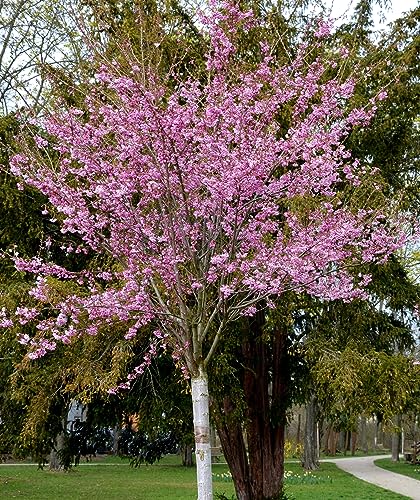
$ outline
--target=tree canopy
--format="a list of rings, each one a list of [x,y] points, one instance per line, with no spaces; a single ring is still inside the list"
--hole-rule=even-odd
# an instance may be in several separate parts
[[[67,239],[68,257],[44,254],[48,259],[14,259],[20,270],[39,273],[41,279],[32,291],[30,309],[19,308],[16,326],[35,320],[41,328],[20,334],[21,343],[30,345],[32,359],[58,347],[60,341],[71,344],[84,330],[100,336],[113,323],[125,330],[127,345],[142,333],[146,322],[155,330],[155,338],[143,361],[128,375],[131,381],[144,372],[159,345],[168,344],[192,375],[206,369],[219,343],[227,339],[227,324],[249,321],[250,327],[236,330],[253,350],[256,338],[277,339],[279,347],[292,330],[279,327],[271,337],[261,329],[261,308],[268,303],[281,309],[274,299],[278,294],[292,307],[301,307],[283,292],[294,290],[336,300],[358,297],[375,270],[366,266],[354,267],[357,262],[381,260],[402,242],[402,233],[393,233],[394,212],[388,208],[401,206],[401,191],[405,210],[415,209],[417,161],[415,139],[416,100],[411,100],[416,84],[415,37],[401,35],[415,32],[415,13],[399,25],[378,49],[366,34],[359,44],[346,46],[352,27],[343,27],[332,39],[324,38],[328,27],[321,23],[303,44],[280,48],[275,39],[259,44],[266,25],[253,22],[251,16],[231,8],[232,19],[224,12],[207,21],[208,31],[201,35],[179,9],[177,16],[189,25],[184,38],[157,30],[152,32],[135,59],[129,50],[112,62],[122,44],[111,44],[84,104],[72,96],[71,82],[57,76],[67,93],[64,100],[72,107],[64,111],[59,99],[51,117],[40,124],[47,132],[37,132],[24,143],[24,154],[15,158],[13,171],[44,192],[54,207],[42,220],[59,219]],[[114,19],[106,36],[123,31],[132,18],[130,9],[114,16],[121,3],[103,2],[95,12],[99,19]],[[398,91],[386,71],[382,56],[397,47],[391,63],[400,72],[402,87]],[[111,255],[84,271],[80,256],[87,252]],[[286,21],[268,8],[262,15],[286,30]],[[376,86],[370,78],[355,80],[354,64],[360,73],[377,74]],[[177,36],[180,42],[176,65],[171,63],[171,51]],[[393,98],[404,91],[412,104],[400,113],[405,101]],[[161,17],[153,3],[142,14]],[[209,52],[194,59],[195,40],[202,50]],[[267,384],[271,373],[268,367],[254,367],[249,356],[252,369],[265,371]],[[396,308],[405,301],[391,295],[390,302]],[[383,88],[387,86],[391,101],[381,101]],[[400,166],[404,158],[410,158],[403,172]],[[357,27],[363,27],[362,17],[357,17]],[[59,282],[75,281],[70,287]]]

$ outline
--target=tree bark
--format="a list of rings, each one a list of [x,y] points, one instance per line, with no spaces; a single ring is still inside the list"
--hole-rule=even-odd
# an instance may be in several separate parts
[[[246,369],[244,373],[244,391],[247,404],[247,435],[249,458],[249,468],[253,500],[273,500],[279,498],[283,489],[285,425],[286,421],[288,382],[289,370],[287,364],[287,335],[281,329],[273,334],[271,349],[263,337],[264,315],[260,313],[250,321],[251,334],[248,339],[243,345],[243,358]]]
[[[299,445],[301,441],[301,414],[299,410],[298,417],[297,428],[296,441],[297,445]]]
[[[55,445],[52,449],[50,453],[49,464],[49,471],[59,471],[63,470],[63,466],[62,462],[60,458],[60,453],[64,448],[64,433],[60,432],[57,436],[55,441]]]
[[[305,470],[315,470],[319,468],[317,441],[317,414],[318,412],[315,395],[311,395],[306,407],[305,433],[304,434],[304,449],[303,466]]]
[[[329,425],[327,425],[325,436],[324,451],[326,455],[329,455],[330,453],[329,444],[330,446],[330,434],[332,431],[332,427]]]
[[[374,447],[375,451],[377,450],[379,442],[379,432],[380,422],[378,418],[378,416],[376,416],[375,428],[374,443]]]
[[[245,424],[243,428],[241,422],[233,416],[236,408],[230,396],[226,395],[222,402],[218,401],[218,410],[216,414],[216,424],[226,460],[232,473],[238,500],[276,500],[281,498],[283,489],[285,425],[288,405],[287,399],[290,380],[290,370],[288,363],[287,335],[280,330],[274,333],[270,343],[263,339],[262,330],[264,323],[263,315],[259,314],[249,322],[242,346],[242,370],[240,375],[246,406]],[[247,456],[245,441],[248,445],[248,454]]]
[[[118,455],[119,449],[119,440],[121,432],[121,428],[120,424],[116,424],[114,427],[113,432],[113,436],[112,434],[113,440],[113,444],[112,448],[113,452],[113,456]]]
[[[358,433],[354,431],[351,431],[351,455],[354,456],[356,452],[357,447]]]
[[[343,430],[340,430],[338,434],[338,443],[337,448],[342,452],[346,455],[347,437],[347,431]]]
[[[326,450],[326,454],[331,456],[335,456],[337,451],[337,446],[339,437],[339,433],[335,431],[332,424],[330,424],[327,431],[326,438],[326,447],[325,445]]]
[[[395,417],[394,422],[395,424],[398,428],[398,430],[394,431],[392,435],[392,442],[391,446],[392,450],[392,461],[394,462],[398,462],[400,458],[401,442],[401,415],[399,415]]]
[[[212,489],[212,471],[211,458],[210,435],[209,410],[209,402],[208,383],[206,374],[204,370],[200,369],[198,376],[193,376],[191,380],[192,397],[196,460],[198,500],[212,500],[213,496]]]
[[[349,430],[345,431],[344,432],[344,456],[346,456],[348,451],[350,451],[351,447],[351,431],[347,431]]]
[[[192,447],[187,444],[182,446],[181,451],[182,461],[182,465],[186,467],[191,467],[194,465],[193,462],[193,458]]]
[[[235,488],[236,495],[238,500],[253,500],[252,494],[249,467],[245,442],[242,427],[240,423],[233,415],[235,408],[230,397],[226,396],[223,401],[222,413],[225,418],[220,418],[220,414],[216,413],[216,425],[226,461],[231,472]]]
[[[361,448],[363,452],[363,453],[368,454],[368,450],[367,431],[367,421],[365,416],[362,416],[360,420],[360,436]]]

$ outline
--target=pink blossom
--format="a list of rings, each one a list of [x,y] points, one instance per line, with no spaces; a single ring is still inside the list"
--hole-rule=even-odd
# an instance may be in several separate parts
[[[38,135],[35,135],[34,138],[36,145],[40,148],[46,147],[48,145],[48,141],[45,140],[45,139]]]
[[[61,312],[58,316],[56,320],[56,325],[60,327],[65,325],[67,323],[68,319],[67,315]]]
[[[16,268],[39,277],[30,297],[45,306],[49,300],[48,277],[75,282],[87,292],[64,297],[61,303],[50,305],[50,319],[32,318],[40,334],[67,343],[82,334],[96,334],[101,325],[127,324],[126,340],[132,340],[146,324],[158,326],[141,364],[128,375],[131,381],[144,372],[164,344],[172,349],[173,357],[185,374],[197,372],[197,355],[216,332],[241,316],[256,314],[256,304],[266,300],[271,308],[289,290],[304,292],[328,300],[349,300],[363,296],[369,276],[355,276],[351,270],[359,263],[381,262],[404,243],[404,224],[396,217],[382,218],[343,203],[340,191],[344,185],[350,190],[375,177],[375,172],[358,162],[344,144],[353,127],[368,126],[375,112],[375,99],[365,107],[351,108],[356,80],[331,77],[328,50],[310,63],[306,55],[311,48],[303,44],[290,64],[281,68],[270,56],[270,47],[263,43],[261,61],[238,71],[237,43],[241,30],[250,30],[256,23],[250,11],[242,11],[237,4],[212,2],[202,24],[208,38],[207,74],[198,80],[191,78],[173,84],[149,71],[146,82],[115,64],[104,65],[97,75],[97,90],[85,100],[89,118],[78,109],[57,108],[42,124],[57,152],[57,164],[52,165],[28,147],[12,159],[12,172],[27,184],[43,192],[62,220],[62,232],[77,235],[83,242],[77,249],[64,244],[63,251],[91,251],[112,256],[116,270],[71,272],[61,266],[35,258],[29,261],[15,256]],[[279,109],[291,109],[291,126],[285,131],[278,122]],[[327,37],[330,25],[320,20],[315,36]],[[41,343],[32,347],[32,358],[51,348]],[[95,98],[102,93],[114,95],[111,102]]]
[[[18,341],[19,343],[24,345],[28,345],[31,339],[29,335],[27,334],[19,334],[18,337]]]
[[[317,31],[315,33],[315,37],[319,38],[323,38],[329,36],[331,32],[331,23],[321,19],[321,20],[318,21]]]
[[[38,313],[37,309],[35,308],[21,307],[17,307],[16,311],[15,312],[17,319],[18,322],[22,325],[26,324],[27,323],[37,317]]]

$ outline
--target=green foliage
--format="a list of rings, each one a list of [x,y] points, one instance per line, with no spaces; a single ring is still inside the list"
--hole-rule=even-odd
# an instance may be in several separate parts
[[[216,499],[219,500],[235,500],[236,497],[233,495],[228,497],[225,493],[216,493],[215,496]]]
[[[305,347],[306,356],[311,368],[314,386],[325,416],[339,429],[349,430],[355,428],[358,415],[381,415],[389,422],[395,414],[414,409],[420,389],[420,381],[413,360],[415,343],[414,330],[416,322],[413,312],[420,297],[420,288],[411,281],[409,275],[395,255],[385,264],[368,268],[373,278],[369,288],[369,300],[358,300],[351,303],[334,302],[327,304],[315,304],[306,323],[310,330]]]
[[[97,53],[98,61],[105,60],[118,60],[123,67],[130,71],[130,66],[133,56],[139,61],[139,65],[144,71],[143,77],[147,79],[149,70],[165,75],[175,74],[188,76],[193,72],[199,71],[203,63],[203,55],[205,51],[205,43],[196,25],[189,8],[176,0],[161,2],[154,0],[126,0],[122,1],[108,0],[95,1],[87,0],[82,0],[82,4],[87,5],[91,14],[90,23],[90,34],[99,41]]]
[[[19,123],[15,116],[10,115],[5,117],[0,117],[0,165],[4,166],[0,170],[0,216],[2,223],[0,229],[0,251],[4,251],[14,245],[18,245],[19,252],[24,255],[31,255],[39,246],[45,232],[46,220],[41,214],[42,207],[46,200],[42,195],[30,188],[26,188],[22,191],[17,188],[16,181],[8,172],[7,168],[9,155],[14,150],[14,138],[19,130]],[[2,257],[0,261],[0,283],[12,273],[11,263]]]
[[[60,464],[63,470],[67,471],[71,469],[73,465],[79,465],[82,456],[88,461],[101,452],[106,452],[112,448],[112,436],[109,429],[101,427],[93,427],[86,422],[75,422],[73,428],[65,431],[63,436],[64,440],[63,447],[57,452]]]
[[[351,40],[353,51],[348,68],[357,63],[359,71],[365,71],[369,68],[370,77],[367,84],[359,88],[355,98],[361,102],[365,101],[381,89],[386,89],[389,97],[378,104],[378,110],[371,125],[363,130],[355,131],[349,139],[349,146],[355,156],[379,168],[386,183],[384,194],[388,197],[397,197],[405,209],[417,211],[419,206],[419,166],[420,130],[416,123],[420,110],[420,92],[419,71],[420,67],[418,57],[420,39],[418,35],[420,20],[420,8],[415,9],[405,17],[398,20],[376,41],[369,35],[371,20],[369,12],[373,2],[359,2],[360,8],[352,24],[342,26],[337,35],[338,40]]]
[[[389,354],[382,352],[371,351],[364,354],[349,346],[341,352],[330,351],[325,353],[314,366],[314,375],[317,393],[329,418],[337,424],[346,415],[351,420],[362,414],[368,415],[379,414],[383,416],[384,420],[389,422],[395,414],[407,412],[417,405],[420,386],[420,371],[410,358],[403,355]],[[352,427],[348,423],[347,428]]]
[[[284,449],[284,454],[285,460],[293,459],[297,459],[301,460],[303,455],[303,445],[300,443],[296,443],[290,440],[286,440],[285,442]]]

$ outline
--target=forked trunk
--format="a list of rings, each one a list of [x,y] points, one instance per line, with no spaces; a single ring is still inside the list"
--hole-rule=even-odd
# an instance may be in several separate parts
[[[209,412],[209,398],[207,377],[204,371],[200,369],[200,376],[192,377],[191,382],[193,410],[194,433],[195,439],[196,467],[197,473],[198,500],[212,500],[212,479],[211,458],[210,435]]]
[[[248,409],[247,413],[248,421],[246,430],[248,443],[250,476],[252,495],[252,500],[274,500],[281,498],[283,487],[284,463],[284,430],[286,410],[287,376],[286,358],[287,352],[285,336],[280,332],[274,337],[271,350],[262,337],[262,325],[256,317],[252,324],[253,334],[249,342],[243,345],[243,353],[247,369],[244,375],[244,390]],[[272,372],[270,377],[270,368]]]
[[[246,403],[246,422],[245,429],[235,417],[236,408],[230,395],[226,394],[223,401],[219,401],[219,409],[215,416],[217,428],[226,460],[231,471],[238,500],[275,500],[282,498],[284,465],[284,428],[288,404],[287,395],[290,380],[287,350],[287,334],[280,330],[273,334],[271,342],[264,341],[262,329],[264,324],[264,314],[258,314],[248,323],[249,331],[244,333],[244,340],[240,357],[243,361],[240,375]],[[246,433],[248,453],[247,455],[244,434]]]
[[[242,427],[240,422],[233,416],[235,408],[230,397],[226,396],[223,401],[221,414],[225,417],[220,419],[220,414],[216,414],[215,418],[218,433],[222,446],[225,458],[231,472],[236,492],[237,500],[253,500],[247,453]]]

